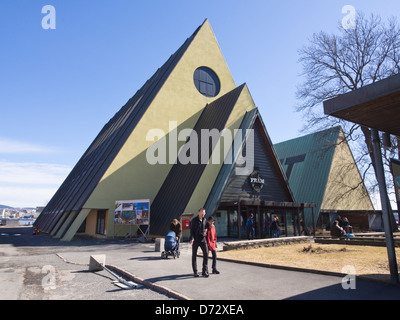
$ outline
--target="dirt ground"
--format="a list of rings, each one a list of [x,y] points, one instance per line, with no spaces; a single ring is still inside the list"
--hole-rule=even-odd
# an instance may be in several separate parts
[[[314,244],[304,244],[286,245],[253,249],[218,252],[218,257],[245,261],[309,269],[343,273],[349,273],[347,266],[353,266],[357,276],[366,276],[377,279],[386,281],[390,281],[390,273],[388,263],[387,249],[384,247],[362,246]],[[396,248],[396,255],[399,265],[400,248]]]

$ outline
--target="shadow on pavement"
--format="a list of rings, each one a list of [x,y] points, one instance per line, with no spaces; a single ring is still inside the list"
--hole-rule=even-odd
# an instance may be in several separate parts
[[[400,287],[389,284],[384,284],[381,282],[371,283],[371,281],[366,280],[357,280],[356,285],[356,289],[352,289],[344,290],[341,284],[337,284],[314,290],[290,297],[284,300],[338,300],[336,299],[345,300],[400,300]]]

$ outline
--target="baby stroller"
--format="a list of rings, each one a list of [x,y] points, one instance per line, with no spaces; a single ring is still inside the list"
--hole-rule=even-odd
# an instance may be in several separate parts
[[[169,231],[166,236],[165,238],[164,249],[166,250],[161,253],[161,258],[166,259],[169,257],[167,256],[173,256],[175,260],[175,258],[179,258],[180,253],[178,250],[178,245],[175,232],[171,231]]]

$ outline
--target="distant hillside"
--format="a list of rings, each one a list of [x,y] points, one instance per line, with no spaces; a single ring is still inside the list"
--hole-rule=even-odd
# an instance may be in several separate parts
[[[13,207],[5,205],[0,205],[0,209],[8,208],[13,209],[15,209]]]

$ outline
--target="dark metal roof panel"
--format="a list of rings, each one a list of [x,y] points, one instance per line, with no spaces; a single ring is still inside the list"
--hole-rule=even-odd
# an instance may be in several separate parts
[[[233,160],[231,164],[227,163],[223,164],[217,178],[211,191],[204,207],[206,209],[207,215],[212,215],[216,211],[220,201],[223,193],[229,181],[231,173],[235,167],[236,161],[239,155],[239,150],[229,150],[232,152],[234,161]],[[244,141],[246,132],[245,130],[252,127],[256,118],[258,114],[258,110],[256,108],[248,112],[247,112],[242,121],[240,128],[242,131],[242,141]],[[237,154],[233,154],[234,151]]]
[[[187,39],[183,45],[168,60],[145,84],[115,115],[103,128],[53,197],[36,221],[34,226],[46,233],[50,233],[62,217],[65,211],[71,211],[75,210],[75,215],[70,221],[69,225],[71,225],[85,203],[103,175],[125,142],[172,71],[196,35],[200,26],[191,37]],[[59,229],[68,217],[68,215],[64,215],[64,220],[59,225]],[[70,227],[68,226],[65,231]]]
[[[151,219],[150,234],[160,236],[165,235],[173,218],[177,218],[183,213],[206,167],[201,160],[201,152],[198,153],[198,164],[183,164],[178,161],[172,168],[154,200],[151,206]],[[244,84],[206,106],[195,127],[194,131],[200,138],[202,129],[215,129],[222,131],[225,127],[227,121],[244,87]],[[201,139],[198,139],[198,150],[201,150]],[[210,145],[209,156],[215,146]]]

